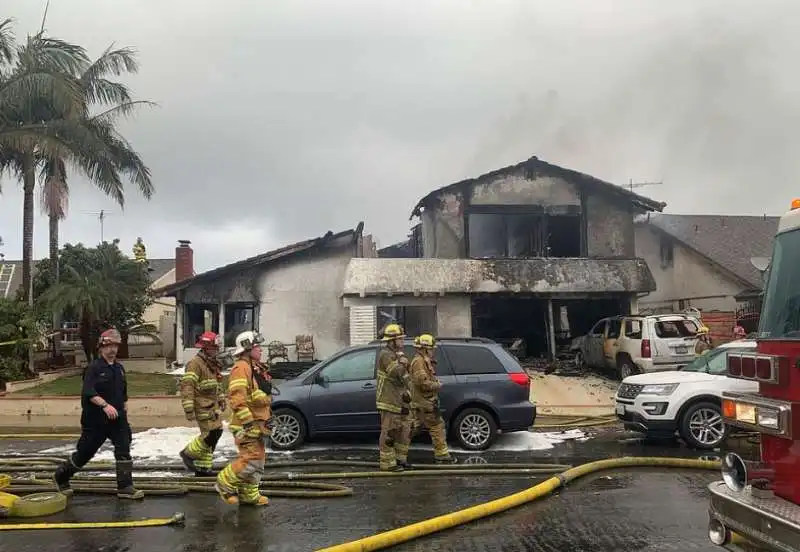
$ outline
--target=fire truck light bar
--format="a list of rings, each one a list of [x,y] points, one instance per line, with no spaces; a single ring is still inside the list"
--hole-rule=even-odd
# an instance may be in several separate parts
[[[782,366],[788,364],[788,359],[782,357],[749,353],[730,353],[728,356],[728,376],[733,378],[763,382],[776,385],[780,383],[781,378]]]
[[[758,396],[723,392],[722,409],[724,421],[728,425],[785,438],[792,439],[792,403],[765,398]]]

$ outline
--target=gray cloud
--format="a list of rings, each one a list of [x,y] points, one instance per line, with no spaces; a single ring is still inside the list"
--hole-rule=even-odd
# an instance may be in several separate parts
[[[793,55],[800,45],[789,23],[800,15],[798,2],[607,0],[402,3],[275,1],[267,3],[130,0],[52,0],[47,26],[51,34],[81,43],[97,54],[111,42],[138,47],[143,70],[129,81],[139,96],[160,103],[160,108],[143,112],[123,129],[153,170],[158,192],[149,204],[131,192],[124,215],[85,183],[74,181],[70,218],[63,227],[64,240],[95,242],[100,228],[89,212],[110,209],[105,235],[119,235],[127,245],[141,234],[153,256],[170,256],[176,239],[192,239],[199,268],[208,268],[296,240],[354,226],[361,219],[384,245],[405,237],[411,206],[432,188],[523,160],[531,155],[615,181],[664,179],[665,185],[646,189],[646,194],[668,202],[670,212],[781,213],[796,191],[799,109],[793,94],[796,84]],[[0,204],[0,230],[8,257],[20,257],[21,197],[14,182],[5,181]],[[42,7],[30,0],[5,0],[4,12],[17,18],[19,35],[38,26]],[[36,254],[46,254],[46,224],[38,220]]]

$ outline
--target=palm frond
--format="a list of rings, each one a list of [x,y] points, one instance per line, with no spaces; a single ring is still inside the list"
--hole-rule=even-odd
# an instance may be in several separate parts
[[[19,47],[17,53],[18,64],[26,70],[47,68],[75,78],[82,74],[89,65],[89,59],[84,48],[78,45],[59,39],[44,36],[43,31],[33,35],[29,36],[27,42]]]
[[[109,105],[130,103],[133,99],[128,87],[121,83],[107,79],[108,75],[120,76],[124,73],[137,73],[139,68],[134,49],[128,48],[113,49],[113,44],[83,72],[80,79],[83,87],[87,102],[91,104],[98,104]]]
[[[15,71],[6,78],[0,80],[0,133],[9,127],[19,125],[20,120],[27,122],[39,122],[19,117],[20,112],[31,112],[30,106],[37,102],[45,103],[58,113],[72,112],[78,109],[83,109],[84,103],[82,92],[78,83],[59,72],[49,69],[34,69],[29,71]]]
[[[14,34],[11,28],[14,21],[11,17],[0,21],[0,66],[11,63],[14,57],[16,43]]]
[[[115,121],[120,117],[128,117],[141,107],[159,107],[157,103],[144,100],[136,100],[124,103],[121,103],[94,115],[89,118],[91,119],[111,123]]]

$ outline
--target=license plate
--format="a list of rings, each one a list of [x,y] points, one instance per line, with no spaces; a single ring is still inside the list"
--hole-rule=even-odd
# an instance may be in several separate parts
[[[616,407],[616,413],[621,416],[623,416],[625,413],[626,409],[624,404],[617,404]]]
[[[687,354],[688,352],[688,347],[676,347],[676,354]]]

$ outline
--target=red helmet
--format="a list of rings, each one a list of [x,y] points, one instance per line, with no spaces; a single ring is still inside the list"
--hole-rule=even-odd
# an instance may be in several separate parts
[[[196,348],[204,349],[214,347],[220,347],[220,339],[217,333],[210,331],[202,333],[199,337],[195,345]]]
[[[121,335],[115,328],[111,328],[102,332],[99,338],[98,345],[100,347],[107,345],[114,344],[121,345]]]

